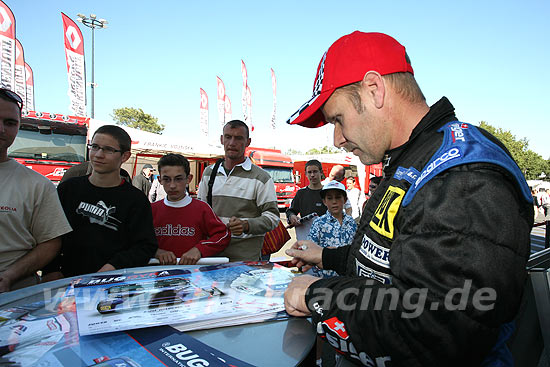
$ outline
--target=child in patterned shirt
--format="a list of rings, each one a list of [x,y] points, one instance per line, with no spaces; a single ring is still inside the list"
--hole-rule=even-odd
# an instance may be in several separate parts
[[[344,205],[347,199],[347,195],[344,185],[337,181],[331,181],[324,185],[320,193],[323,203],[328,209],[326,213],[314,220],[307,239],[312,241],[322,247],[338,247],[351,244],[358,226],[352,217],[344,213]],[[317,267],[313,267],[312,270],[315,275],[321,277],[331,277],[338,274],[330,270],[322,270]]]

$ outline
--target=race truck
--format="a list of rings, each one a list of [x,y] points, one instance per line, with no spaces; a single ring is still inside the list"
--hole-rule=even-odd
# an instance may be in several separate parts
[[[245,153],[252,161],[252,162],[268,172],[274,181],[278,207],[281,209],[289,208],[292,200],[295,196],[299,188],[294,181],[293,170],[294,164],[290,156],[283,154],[280,150],[254,147],[247,147]]]
[[[86,147],[89,118],[74,116],[70,116],[32,111],[28,111],[22,115],[19,132],[14,142],[8,149],[8,156],[15,159],[20,163],[40,173],[57,185],[67,169],[86,160]]]

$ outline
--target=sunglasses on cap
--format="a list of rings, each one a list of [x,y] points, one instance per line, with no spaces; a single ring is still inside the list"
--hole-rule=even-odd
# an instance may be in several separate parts
[[[2,96],[8,99],[8,100],[17,104],[20,110],[22,110],[23,102],[22,98],[19,95],[12,91],[8,89],[2,88],[0,88],[0,96]]]

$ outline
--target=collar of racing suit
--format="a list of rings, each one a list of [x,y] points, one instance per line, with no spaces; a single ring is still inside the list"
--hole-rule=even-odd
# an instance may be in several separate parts
[[[403,154],[415,139],[424,131],[437,124],[441,125],[451,121],[457,120],[454,111],[454,107],[446,97],[442,97],[440,100],[431,106],[429,112],[424,116],[413,130],[407,142],[396,148],[386,151],[383,161],[383,167],[384,177],[386,177],[387,168],[389,168],[389,172],[391,172],[393,167],[392,162],[396,162],[399,161],[399,157]]]

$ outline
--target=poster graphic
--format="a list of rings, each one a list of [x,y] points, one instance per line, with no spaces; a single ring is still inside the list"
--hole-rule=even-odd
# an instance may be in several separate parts
[[[149,273],[85,277],[74,287],[78,323],[80,335],[88,335],[170,324],[180,331],[203,329],[256,322],[287,317],[284,307],[283,297],[284,291],[295,274],[278,265],[262,262],[245,262],[201,267],[192,271],[188,270],[172,270]]]

